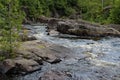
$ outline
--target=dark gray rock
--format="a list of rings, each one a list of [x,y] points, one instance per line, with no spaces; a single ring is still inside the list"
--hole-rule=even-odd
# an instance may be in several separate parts
[[[0,72],[4,74],[6,73],[11,69],[15,67],[15,62],[14,61],[10,59],[8,59],[4,60],[4,61],[0,63]]]
[[[40,67],[39,63],[35,62],[37,61],[26,59],[22,58],[20,59],[10,59],[4,60],[0,66],[1,71],[0,72],[3,74],[24,74],[36,71],[36,70],[41,69],[41,65]]]
[[[49,18],[43,18],[44,21],[48,23],[48,32],[50,32],[52,30],[56,30],[61,33],[68,34],[76,35],[82,38],[87,38],[91,37],[89,38],[95,37],[93,38],[101,37],[112,36],[116,37],[120,37],[120,31],[119,27],[114,27],[116,26],[110,25],[113,27],[109,27],[107,26],[94,23],[92,23],[82,20],[75,20],[65,19]]]
[[[109,28],[105,26],[95,24],[87,23],[89,22],[84,22],[80,21],[82,22],[78,21],[80,22],[74,21],[66,21],[62,22],[64,21],[59,21],[57,26],[57,30],[61,33],[68,34],[76,35],[82,37],[87,37],[85,38],[90,37],[102,37],[111,36],[120,37],[120,32],[113,28]]]

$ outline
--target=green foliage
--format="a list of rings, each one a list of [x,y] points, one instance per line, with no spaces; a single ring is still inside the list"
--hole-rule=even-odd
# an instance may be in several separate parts
[[[105,10],[103,9],[109,6],[113,6],[114,2],[114,1],[118,1],[116,0],[19,0],[20,2],[20,6],[24,9],[22,9],[25,13],[26,14],[26,18],[34,21],[38,19],[39,17],[43,15],[49,17],[55,17],[59,18],[68,17],[72,15],[76,15],[77,17],[77,15],[81,16],[82,19],[87,20],[92,22],[103,23],[103,24],[106,23],[110,15],[110,11],[111,12],[111,16],[113,12],[113,16],[115,11],[112,10],[112,12],[109,8],[109,10]]]
[[[103,3],[102,0],[79,0],[80,5],[79,3],[80,6],[81,4],[82,14],[81,12],[82,16],[82,19],[87,20],[93,22],[102,23],[102,24],[107,22],[107,18],[108,18],[110,14],[109,15],[110,10],[109,9],[107,10],[103,10],[107,7],[110,6],[114,5],[113,4],[112,0],[107,1],[109,0],[103,0]]]
[[[56,17],[56,15],[59,15],[59,17],[68,16],[72,14],[76,13],[77,8],[77,4],[76,6],[78,0],[33,0],[35,1],[31,0],[20,0],[20,4],[24,9],[22,10],[26,13],[26,17],[32,19],[30,20],[35,19],[36,19],[40,17],[42,15],[50,17],[53,16],[51,17]]]
[[[111,11],[110,14],[109,20],[111,22],[109,23],[120,24],[120,0],[116,0],[114,6]]]
[[[0,13],[0,56],[12,57],[11,56],[15,53],[13,52],[17,49],[18,45],[19,37],[18,32],[20,31],[21,25],[23,18],[22,14],[20,10],[19,1],[17,0],[1,0],[0,3],[0,10],[1,8]]]
[[[20,4],[24,11],[25,11],[26,17],[29,17],[31,20],[34,19],[38,18],[42,13],[42,9],[41,6],[42,6],[39,0],[19,0],[20,2]],[[29,14],[29,15],[28,16],[28,14]]]

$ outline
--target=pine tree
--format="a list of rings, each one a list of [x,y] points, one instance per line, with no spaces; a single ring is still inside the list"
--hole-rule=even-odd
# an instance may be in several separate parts
[[[22,14],[20,10],[19,1],[17,0],[3,0],[1,1],[0,2],[0,10],[1,8],[0,13],[0,35],[1,33],[0,38],[0,51],[1,51],[0,55],[6,57],[12,57],[10,56],[14,54],[16,49],[18,45],[19,37],[18,33],[19,33],[20,28],[23,18]]]

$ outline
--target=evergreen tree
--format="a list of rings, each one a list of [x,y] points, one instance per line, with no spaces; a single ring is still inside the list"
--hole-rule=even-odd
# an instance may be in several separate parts
[[[23,18],[21,11],[20,12],[19,0],[5,0],[0,1],[0,10],[1,8],[0,13],[0,35],[1,33],[0,38],[0,51],[1,51],[0,55],[4,56],[5,55],[7,57],[11,57],[14,53],[14,52],[16,49],[18,45],[19,37],[19,35],[18,34],[21,27],[21,25]]]

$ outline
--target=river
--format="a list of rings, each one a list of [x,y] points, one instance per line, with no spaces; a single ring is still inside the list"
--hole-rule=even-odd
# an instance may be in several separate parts
[[[31,25],[33,26],[27,25],[28,28],[32,29],[31,32],[38,39],[47,41],[48,43],[52,43],[61,45],[69,48],[75,52],[73,54],[77,56],[75,58],[67,59],[69,60],[64,60],[57,64],[52,64],[52,65],[46,62],[43,67],[42,70],[38,71],[35,72],[27,75],[21,76],[15,76],[11,78],[10,76],[9,79],[10,80],[38,80],[40,76],[44,74],[46,72],[50,70],[58,70],[71,73],[72,75],[71,79],[67,79],[70,80],[120,80],[120,38],[116,38],[110,37],[104,38],[96,41],[91,39],[79,39],[73,38],[76,36],[65,35],[63,39],[63,34],[61,39],[61,35],[51,35],[53,36],[47,35],[47,34],[45,26]],[[69,36],[70,38],[67,37]],[[83,60],[82,58],[83,56]]]

